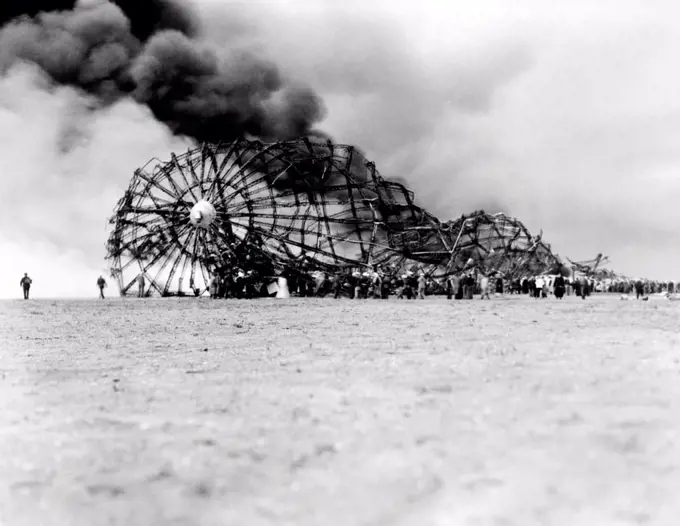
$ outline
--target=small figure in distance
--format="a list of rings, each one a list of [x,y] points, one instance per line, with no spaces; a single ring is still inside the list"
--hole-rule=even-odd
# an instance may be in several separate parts
[[[144,275],[140,274],[138,278],[138,297],[141,297],[140,298],[144,297],[145,291],[145,282]]]
[[[487,299],[490,300],[489,288],[490,284],[490,279],[485,273],[480,274],[479,285],[481,293],[481,300]]]
[[[30,289],[32,283],[32,279],[29,277],[27,273],[25,273],[23,277],[20,281],[20,286],[22,286],[23,290],[24,298],[25,300],[29,299],[29,295]]]
[[[104,292],[104,288],[107,287],[107,283],[105,279],[100,275],[98,279],[97,280],[97,285],[99,289],[100,294],[99,297],[101,299],[105,299]]]

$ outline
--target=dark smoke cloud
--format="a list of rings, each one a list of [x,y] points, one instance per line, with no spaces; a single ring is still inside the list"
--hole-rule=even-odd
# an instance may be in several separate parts
[[[4,25],[11,20],[24,16],[32,17],[40,13],[55,11],[70,10],[74,8],[76,4],[76,0],[3,0],[0,4],[0,26]]]
[[[131,22],[131,33],[141,41],[145,41],[155,34],[163,30],[176,30],[188,36],[195,37],[199,31],[199,23],[197,18],[191,10],[178,1],[172,0],[112,0],[123,12]]]
[[[22,61],[36,64],[58,84],[77,86],[90,93],[109,98],[117,98],[121,93],[119,86],[123,75],[133,59],[140,52],[140,43],[129,33],[129,21],[117,7],[109,3],[97,6],[56,13],[43,13],[32,19],[20,19],[12,22],[0,30],[0,65],[5,72],[16,63]]]
[[[175,31],[165,31],[154,36],[128,70],[134,87],[134,98],[148,105],[158,119],[168,124],[174,132],[200,140],[216,142],[235,139],[245,133],[264,138],[292,138],[305,134],[323,115],[321,100],[308,88],[285,84],[276,65],[244,51],[234,51],[221,58],[209,48],[200,46],[183,34]]]
[[[269,139],[286,139],[305,135],[324,116],[323,103],[310,88],[288,81],[274,63],[242,49],[217,49],[197,40],[198,28],[196,15],[176,2],[167,0],[114,0],[57,12],[40,12],[34,18],[16,17],[0,29],[0,69],[5,73],[18,62],[29,62],[37,65],[58,84],[73,86],[95,96],[102,106],[129,97],[148,106],[158,120],[168,125],[173,132],[200,141],[227,141],[247,134]],[[45,5],[37,5],[18,14],[31,14]],[[7,11],[6,20],[16,13]],[[60,7],[73,7],[65,3]]]

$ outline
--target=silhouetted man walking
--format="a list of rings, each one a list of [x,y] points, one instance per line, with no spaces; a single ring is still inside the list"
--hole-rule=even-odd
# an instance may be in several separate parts
[[[98,279],[97,280],[97,285],[99,289],[100,293],[99,298],[101,299],[105,299],[104,292],[104,288],[108,286],[104,278],[100,275]]]
[[[22,286],[23,290],[24,298],[25,300],[29,299],[30,288],[32,283],[32,279],[29,277],[27,273],[25,273],[23,278],[20,281],[20,286]]]

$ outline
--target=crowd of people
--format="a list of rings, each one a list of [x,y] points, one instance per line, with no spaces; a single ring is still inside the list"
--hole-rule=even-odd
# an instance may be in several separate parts
[[[211,298],[226,298],[249,299],[275,295],[278,286],[273,285],[278,277],[284,278],[289,294],[298,297],[326,297],[360,299],[386,299],[393,296],[399,299],[421,299],[434,295],[446,295],[448,299],[469,300],[478,294],[482,300],[490,299],[491,295],[522,294],[537,298],[547,298],[552,296],[559,300],[572,294],[585,299],[594,292],[620,293],[624,295],[633,295],[637,298],[647,298],[651,294],[680,294],[680,283],[624,278],[612,278],[600,280],[585,276],[567,277],[560,275],[548,275],[530,276],[508,280],[499,273],[484,274],[476,270],[437,279],[429,278],[423,270],[398,271],[393,269],[379,267],[368,269],[355,267],[342,269],[334,273],[288,269],[279,276],[264,276],[255,270],[245,271],[237,267],[231,272],[220,272],[213,275],[206,290],[194,289],[193,296],[200,296],[202,292],[208,292]],[[26,272],[20,281],[24,299],[29,299],[33,279]],[[147,294],[144,276],[140,275],[137,280],[138,288],[136,295],[144,298]],[[96,281],[100,299],[105,299],[106,280],[100,275]]]
[[[377,267],[373,269],[355,268],[345,268],[334,273],[320,272],[283,272],[289,294],[298,297],[325,297],[361,299],[386,299],[393,296],[399,299],[421,299],[434,295],[446,295],[448,299],[469,300],[478,295],[482,300],[505,294],[527,295],[534,298],[544,298],[553,297],[559,300],[572,295],[585,299],[595,293],[634,293],[639,298],[662,292],[680,292],[680,285],[673,282],[666,283],[637,279],[608,279],[600,280],[583,275],[579,276],[548,275],[528,276],[516,279],[506,279],[502,274],[495,272],[485,274],[476,270],[438,279],[429,278],[422,270],[397,271],[393,269]],[[273,295],[270,278],[270,285],[262,284],[257,274],[239,272],[226,281],[214,276],[208,289],[212,298],[248,298]]]
[[[423,270],[396,271],[392,269],[378,267],[373,269],[347,268],[334,273],[320,272],[283,272],[288,294],[299,297],[326,297],[360,299],[386,299],[393,296],[399,299],[423,299],[427,296],[446,295],[448,299],[469,300],[478,295],[483,299],[490,299],[491,295],[524,294],[537,298],[546,298],[551,295],[560,300],[566,295],[576,294],[584,299],[597,290],[595,281],[587,278],[571,279],[559,275],[527,277],[514,280],[505,279],[500,273],[485,274],[473,271],[438,279],[429,278]],[[257,274],[239,271],[236,275],[229,275],[225,278],[219,275],[213,276],[208,289],[212,298],[248,298],[273,295],[278,286],[273,287],[261,281]]]

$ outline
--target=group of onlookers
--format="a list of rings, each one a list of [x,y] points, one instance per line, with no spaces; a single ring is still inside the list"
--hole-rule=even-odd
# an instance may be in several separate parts
[[[524,294],[536,298],[546,298],[552,295],[558,299],[574,294],[584,299],[594,292],[633,294],[638,298],[660,293],[680,293],[680,283],[671,281],[666,282],[626,278],[599,280],[584,276],[540,275],[508,280],[499,273],[484,274],[477,271],[470,271],[440,279],[432,279],[419,269],[403,271],[380,267],[369,269],[349,267],[333,273],[290,271],[284,273],[291,295],[302,297],[347,297],[355,299],[387,299],[391,294],[400,299],[422,299],[430,295],[446,295],[448,299],[465,300],[479,294],[481,299],[490,299],[491,295]],[[273,295],[270,288],[273,277],[261,276],[254,270],[246,271],[236,267],[229,272],[216,273],[211,277],[208,290],[212,298],[253,298]],[[26,272],[20,281],[25,300],[29,298],[32,280]],[[147,295],[144,276],[140,275],[136,280],[138,287],[136,296],[143,297]],[[97,281],[100,299],[104,299],[104,290],[107,286],[106,280],[100,275]],[[193,295],[200,295],[201,290],[193,290]]]
[[[633,293],[646,295],[662,293],[666,292],[671,294],[680,293],[680,282],[668,281],[655,281],[651,280],[622,278],[609,280],[602,283],[602,287],[603,291],[616,293],[629,294]]]

